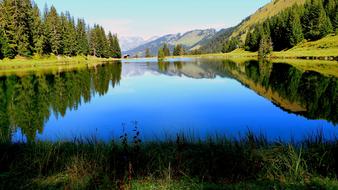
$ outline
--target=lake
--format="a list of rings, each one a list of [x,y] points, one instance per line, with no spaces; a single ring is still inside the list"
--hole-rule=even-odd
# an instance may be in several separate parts
[[[204,139],[211,136],[222,136],[237,137],[245,135],[249,131],[258,134],[266,135],[270,140],[280,139],[285,140],[300,140],[304,137],[322,132],[326,139],[334,139],[338,134],[338,94],[338,77],[322,73],[316,69],[308,70],[296,67],[285,62],[263,63],[252,60],[235,62],[230,60],[216,59],[185,59],[171,59],[166,62],[159,63],[153,59],[120,61],[99,65],[94,67],[68,71],[58,71],[42,73],[28,73],[24,75],[5,75],[0,77],[0,129],[2,134],[14,141],[27,141],[40,140],[44,141],[73,140],[77,138],[94,139],[106,141],[117,138],[124,133],[132,133],[135,125],[143,140],[162,140],[168,138],[174,138],[180,132],[192,137]],[[337,69],[337,65],[333,65],[332,69]]]

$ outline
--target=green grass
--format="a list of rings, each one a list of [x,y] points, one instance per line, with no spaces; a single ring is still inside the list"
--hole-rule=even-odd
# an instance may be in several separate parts
[[[12,143],[2,137],[0,142],[0,189],[150,189],[310,189],[333,189],[338,188],[337,176],[338,172],[338,141],[325,141],[320,134],[298,143],[270,142],[263,136],[254,136],[251,132],[238,140],[222,137],[215,137],[201,140],[180,135],[176,139],[153,142],[140,142],[137,133],[133,139],[123,135],[120,140],[114,140],[108,143],[98,141],[94,139],[88,140],[75,140],[71,142],[46,142]]]
[[[303,42],[293,48],[289,50],[277,52],[273,52],[271,56],[271,60],[278,59],[295,59],[299,58],[303,59],[308,57],[310,59],[325,59],[328,57],[333,57],[338,58],[338,35],[329,35],[324,38],[317,41],[309,42]],[[250,52],[243,49],[237,49],[233,51],[228,53],[201,54],[203,55],[190,55],[185,57],[211,58],[258,58],[258,52]]]
[[[338,35],[330,35],[317,41],[309,42],[303,42],[291,49],[286,51],[276,52],[273,53],[273,56],[280,57],[320,57],[331,56],[338,57]]]
[[[90,67],[107,62],[113,61],[119,59],[111,59],[99,58],[91,56],[82,56],[70,57],[62,56],[58,57],[53,55],[50,56],[40,57],[25,58],[27,57],[18,57],[14,59],[8,59],[0,60],[0,75],[9,75],[13,74],[20,75],[24,75],[31,72],[40,73],[62,71],[78,69]]]

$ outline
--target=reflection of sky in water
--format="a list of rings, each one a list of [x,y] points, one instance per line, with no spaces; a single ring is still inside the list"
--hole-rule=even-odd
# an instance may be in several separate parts
[[[235,80],[227,78],[218,77],[214,79],[196,79],[184,77],[160,75],[156,73],[147,71],[140,75],[130,76],[123,76],[119,86],[110,89],[108,93],[101,97],[97,95],[87,104],[82,104],[77,111],[68,111],[65,117],[56,119],[53,115],[46,124],[43,133],[36,137],[41,140],[72,139],[76,137],[90,137],[95,136],[100,139],[107,140],[122,134],[122,123],[127,123],[127,132],[132,130],[131,121],[138,121],[141,134],[144,139],[162,139],[167,136],[172,136],[180,132],[190,133],[202,138],[213,134],[235,136],[239,134],[245,134],[249,129],[255,132],[265,134],[270,138],[290,139],[291,137],[298,139],[322,129],[327,138],[338,134],[338,128],[333,127],[329,122],[321,120],[309,120],[303,117],[288,113],[277,107],[267,99],[258,95],[253,91],[245,87]],[[20,132],[14,135],[13,139],[21,139]],[[133,64],[128,67],[138,67]]]

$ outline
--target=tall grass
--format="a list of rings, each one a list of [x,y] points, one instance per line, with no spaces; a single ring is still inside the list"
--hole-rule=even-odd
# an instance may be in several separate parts
[[[196,139],[182,135],[164,141],[152,142],[142,142],[139,137],[139,133],[135,127],[135,135],[123,134],[120,138],[107,143],[101,142],[95,139],[85,140],[75,140],[71,142],[61,142],[5,143],[1,140],[0,151],[0,189],[188,189],[223,188],[228,187],[232,189],[256,189],[269,188],[282,189],[288,187],[296,189],[306,189],[310,187],[320,188],[331,187],[337,187],[338,161],[338,141],[325,141],[320,134],[297,143],[270,142],[263,135],[257,136],[249,132],[246,136],[239,139],[231,139],[223,137],[211,138],[204,140]]]

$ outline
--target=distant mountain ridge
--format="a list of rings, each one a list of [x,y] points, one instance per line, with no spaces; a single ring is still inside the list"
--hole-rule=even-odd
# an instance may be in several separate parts
[[[154,40],[158,38],[157,36],[152,37],[146,40],[144,38],[136,36],[131,36],[133,37],[119,37],[119,40],[122,51],[127,51],[135,48],[141,45],[149,42]]]
[[[164,43],[168,43],[170,50],[171,48],[172,50],[175,45],[180,44],[182,45],[188,50],[194,49],[196,47],[200,47],[202,43],[210,39],[217,33],[215,29],[208,29],[204,30],[194,30],[187,32],[183,34],[180,33],[176,34],[169,34],[158,38],[152,41],[148,42],[128,51],[124,51],[125,54],[142,56],[144,56],[146,49],[149,48],[151,55],[157,55],[158,50]]]

